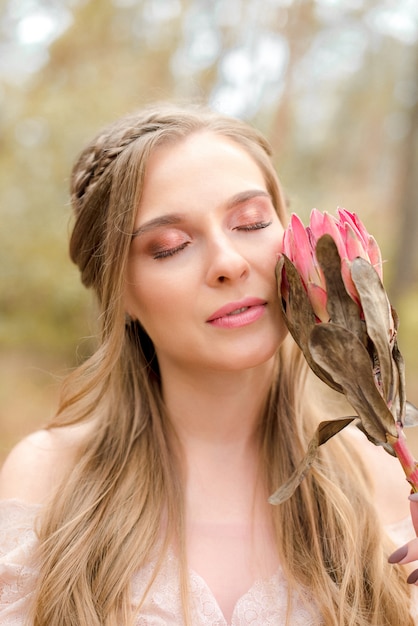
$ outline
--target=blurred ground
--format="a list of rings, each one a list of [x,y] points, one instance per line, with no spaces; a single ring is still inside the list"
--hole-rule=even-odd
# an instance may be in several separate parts
[[[43,425],[53,414],[58,398],[59,384],[58,372],[63,372],[63,366],[55,359],[42,358],[38,355],[19,353],[5,353],[0,356],[0,463],[12,446],[25,435]]]

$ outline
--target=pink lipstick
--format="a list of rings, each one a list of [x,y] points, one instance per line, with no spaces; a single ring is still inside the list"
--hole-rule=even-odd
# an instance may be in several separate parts
[[[259,298],[247,298],[238,302],[231,302],[217,310],[208,318],[207,322],[214,326],[221,328],[238,328],[245,326],[254,322],[261,318],[264,313],[267,302]]]

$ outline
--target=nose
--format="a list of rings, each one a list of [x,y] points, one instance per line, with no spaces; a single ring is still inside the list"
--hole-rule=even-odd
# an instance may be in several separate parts
[[[217,286],[223,283],[246,279],[249,274],[250,268],[249,263],[236,244],[229,239],[225,234],[218,233],[208,245],[207,252],[208,256],[207,269],[207,283],[211,286]]]

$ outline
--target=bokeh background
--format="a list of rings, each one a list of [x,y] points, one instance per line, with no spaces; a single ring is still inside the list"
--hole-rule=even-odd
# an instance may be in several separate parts
[[[105,122],[154,100],[202,100],[227,113],[243,117],[266,133],[274,148],[277,168],[293,210],[306,221],[312,207],[333,212],[338,205],[357,212],[380,243],[385,261],[385,284],[401,321],[399,342],[406,361],[408,399],[418,402],[418,0],[1,0],[0,13],[0,460],[15,441],[47,420],[54,412],[61,378],[90,351],[95,330],[94,311],[89,294],[84,291],[66,252],[70,219],[68,181],[71,165],[82,146]]]

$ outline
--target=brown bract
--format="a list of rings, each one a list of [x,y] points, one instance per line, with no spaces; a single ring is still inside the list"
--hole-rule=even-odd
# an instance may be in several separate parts
[[[321,422],[314,434],[306,454],[293,474],[269,499],[270,504],[280,504],[292,495],[313,463],[319,446],[354,421],[372,443],[383,446],[389,454],[396,455],[391,443],[398,438],[399,429],[406,421],[409,425],[418,421],[418,412],[413,406],[406,402],[404,364],[396,339],[398,320],[396,313],[391,307],[384,287],[376,271],[370,263],[359,257],[351,262],[351,276],[357,291],[360,305],[347,294],[341,274],[341,260],[335,243],[331,235],[324,235],[317,241],[316,256],[326,279],[328,323],[317,322],[303,282],[292,262],[283,254],[279,260],[276,273],[283,315],[290,333],[302,351],[309,366],[320,379],[333,389],[345,395],[357,415]]]

